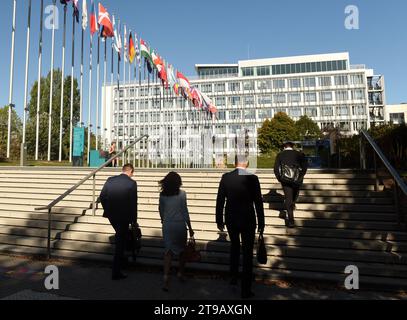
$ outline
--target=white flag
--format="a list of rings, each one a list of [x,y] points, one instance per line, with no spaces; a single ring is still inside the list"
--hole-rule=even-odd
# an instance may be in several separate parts
[[[128,51],[127,40],[127,29],[125,24],[124,29],[124,56],[125,62],[128,62],[128,54],[127,56]]]
[[[88,20],[87,3],[86,0],[83,0],[82,13],[82,27],[84,31],[87,28]]]

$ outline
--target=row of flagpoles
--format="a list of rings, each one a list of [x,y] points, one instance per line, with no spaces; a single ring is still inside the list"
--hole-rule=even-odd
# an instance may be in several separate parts
[[[72,23],[72,51],[71,74],[70,111],[69,129],[70,135],[69,161],[72,162],[73,140],[74,71],[75,67],[75,24],[82,20],[80,83],[80,127],[84,126],[83,118],[84,68],[84,46],[85,32],[89,27],[90,33],[89,85],[88,118],[88,134],[87,138],[88,148],[88,160],[89,162],[92,108],[93,36],[98,33],[96,82],[96,145],[98,149],[101,126],[99,122],[100,94],[99,89],[100,85],[100,41],[104,42],[104,65],[103,86],[107,84],[107,38],[111,39],[112,47],[111,83],[113,83],[114,74],[114,51],[116,51],[118,64],[117,71],[117,90],[120,91],[120,63],[123,59],[123,79],[126,80],[126,63],[129,63],[129,80],[131,75],[131,66],[134,66],[134,77],[136,78],[138,66],[139,86],[143,73],[145,82],[147,73],[148,89],[151,75],[161,82],[164,92],[181,96],[192,103],[196,108],[214,116],[217,110],[211,99],[197,88],[191,85],[190,80],[164,59],[142,39],[137,37],[137,33],[130,31],[127,35],[127,29],[124,25],[124,44],[122,40],[122,30],[120,20],[117,28],[114,15],[111,17],[106,8],[99,2],[97,14],[94,0],[91,0],[89,15],[86,0],[82,0],[82,7],[77,0],[60,0],[64,10],[62,61],[59,144],[59,161],[62,161],[62,138],[63,130],[65,61],[67,18],[68,4],[72,3],[73,14]],[[43,49],[43,28],[44,0],[40,0],[40,29],[38,63],[38,83],[36,125],[36,138],[35,159],[38,160],[39,140],[42,59]],[[16,19],[16,10],[17,0],[13,0],[13,18],[11,52],[10,86],[9,95],[9,113],[7,151],[7,157],[10,158],[11,124],[11,115],[13,104],[14,62]],[[23,126],[23,145],[26,141],[26,117],[28,109],[28,74],[30,59],[30,42],[31,22],[32,0],[28,2],[28,11],[24,103]],[[48,132],[48,161],[51,161],[51,136],[53,101],[53,91],[54,73],[50,72],[50,90]],[[55,53],[55,23],[57,10],[53,9],[51,60],[51,72],[54,71]],[[52,0],[52,4],[56,7],[56,0]],[[102,98],[106,100],[106,95]]]

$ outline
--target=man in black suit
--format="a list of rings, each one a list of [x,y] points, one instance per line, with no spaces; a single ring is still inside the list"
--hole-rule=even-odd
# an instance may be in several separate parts
[[[236,159],[236,168],[234,171],[224,174],[220,182],[217,198],[216,209],[216,221],[218,229],[223,232],[225,224],[226,225],[231,243],[230,262],[231,284],[236,286],[239,270],[240,246],[240,235],[242,240],[243,256],[242,291],[242,298],[249,298],[255,295],[251,292],[251,287],[253,276],[253,250],[255,238],[256,224],[256,216],[257,214],[258,232],[263,233],[265,224],[263,202],[259,180],[257,176],[249,173],[247,170],[248,163],[246,159],[238,156]],[[225,219],[223,214],[225,202],[226,200]]]
[[[121,271],[122,263],[124,259],[124,255],[126,240],[129,224],[137,222],[137,184],[132,178],[134,171],[132,164],[127,164],[123,166],[121,175],[109,178],[106,182],[101,192],[100,197],[101,202],[104,209],[104,217],[108,218],[116,233],[115,236],[115,250],[113,262],[112,279],[117,280],[127,278]]]
[[[285,214],[279,216],[286,220],[286,225],[290,228],[295,228],[294,215],[295,205],[299,195],[299,190],[305,175],[307,171],[307,161],[304,154],[298,151],[294,150],[294,143],[290,141],[286,141],[284,144],[284,150],[278,154],[275,162],[274,169],[275,176],[282,185],[285,197],[285,206],[288,214],[288,218]],[[282,164],[299,167],[301,171],[300,184],[295,184],[285,183],[281,182],[280,169]]]

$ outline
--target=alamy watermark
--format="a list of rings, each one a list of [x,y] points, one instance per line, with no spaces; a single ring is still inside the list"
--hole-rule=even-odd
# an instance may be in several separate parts
[[[344,284],[345,288],[348,290],[358,290],[359,288],[359,270],[357,266],[353,265],[350,265],[345,268],[345,274],[349,274],[346,278]]]
[[[45,278],[44,282],[44,285],[47,290],[59,290],[59,270],[57,266],[53,265],[50,265],[46,267],[44,273],[46,274],[50,274]]]
[[[44,14],[45,14],[44,27],[49,30],[52,30],[54,27],[56,31],[57,30],[59,29],[59,8],[55,5],[49,5],[45,7]]]
[[[346,17],[344,23],[345,28],[348,30],[358,30],[360,29],[359,20],[360,16],[359,15],[359,8],[355,5],[348,5],[345,9],[345,13]]]

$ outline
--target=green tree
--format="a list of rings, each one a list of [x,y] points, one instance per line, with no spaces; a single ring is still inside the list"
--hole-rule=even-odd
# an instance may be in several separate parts
[[[50,79],[51,71],[46,78],[41,78],[41,87],[39,113],[39,158],[43,160],[47,160],[48,147],[49,113],[50,91]],[[53,93],[52,101],[53,103],[52,114],[51,137],[51,159],[54,160],[58,159],[59,149],[60,116],[61,98],[61,78],[62,74],[60,70],[54,70]],[[28,154],[30,158],[34,158],[36,141],[36,122],[38,81],[36,81],[32,87],[30,95],[29,110],[26,135]],[[63,125],[62,138],[62,157],[65,161],[69,156],[70,132],[70,116],[71,94],[71,77],[69,76],[64,79],[64,106],[62,121]],[[73,126],[78,124],[80,116],[80,92],[78,88],[78,82],[74,78]]]
[[[272,120],[266,120],[258,131],[258,145],[262,153],[264,154],[281,149],[282,143],[286,140],[294,140],[298,139],[295,123],[287,114],[281,112],[276,114]]]
[[[322,133],[317,123],[312,120],[308,116],[304,115],[299,120],[295,122],[295,125],[298,137],[299,140],[314,139],[320,138],[322,135]]]
[[[10,155],[10,159],[14,160],[19,159],[20,152],[20,148],[22,133],[22,124],[21,120],[18,115],[14,109],[12,109],[11,126],[11,132]],[[7,144],[8,126],[9,110],[9,106],[4,106],[6,107],[0,108],[0,160],[6,159],[7,155]]]

